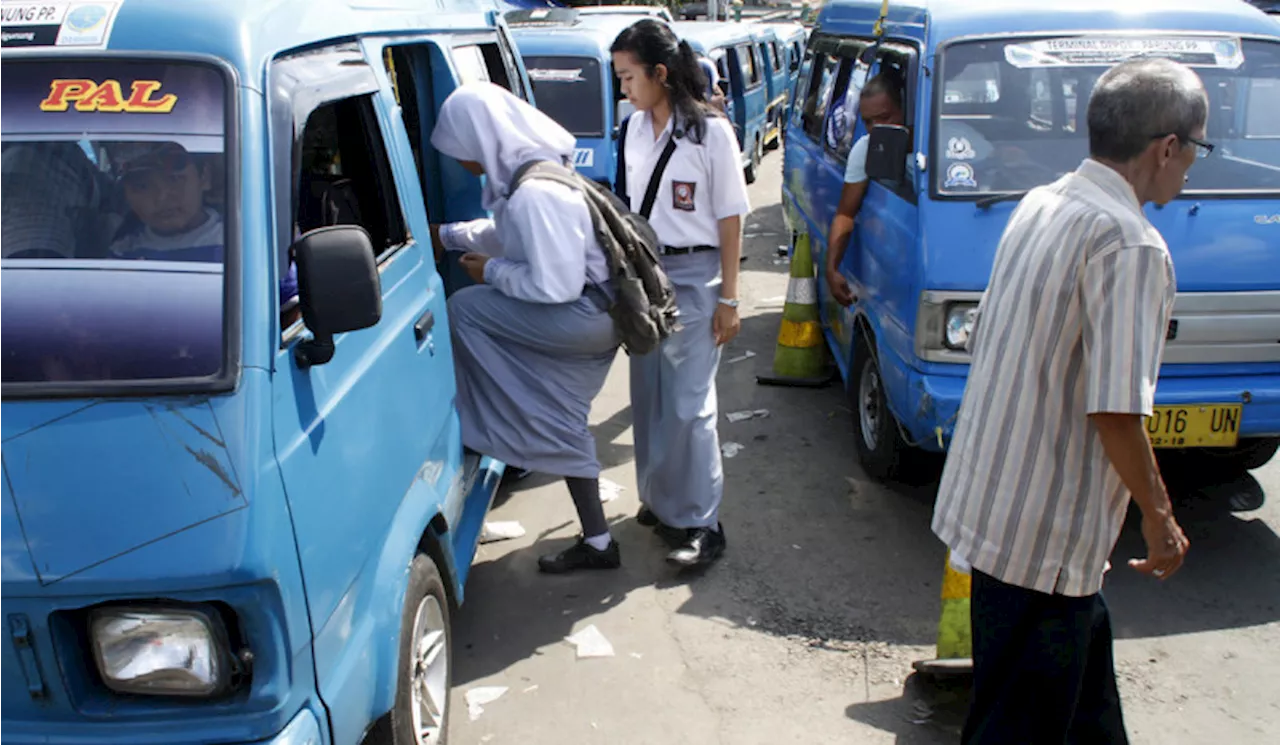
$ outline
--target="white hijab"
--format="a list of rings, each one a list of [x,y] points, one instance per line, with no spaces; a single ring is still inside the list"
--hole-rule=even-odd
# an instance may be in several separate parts
[[[459,160],[478,162],[484,167],[486,179],[483,201],[484,209],[493,210],[505,202],[511,177],[522,164],[533,160],[547,160],[572,163],[576,138],[551,118],[499,86],[489,83],[468,83],[457,88],[443,103],[431,140],[434,147],[442,154]]]

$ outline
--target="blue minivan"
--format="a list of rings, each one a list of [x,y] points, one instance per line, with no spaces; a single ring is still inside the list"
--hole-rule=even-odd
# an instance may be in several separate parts
[[[497,13],[483,0],[379,0],[376,9],[355,0],[224,0],[215,4],[132,0],[13,6],[3,10],[3,260],[3,520],[3,714],[0,735],[5,743],[441,743],[446,740],[451,674],[451,623],[503,465],[462,449],[444,288],[432,255],[429,224],[481,215],[478,180],[432,149],[429,137],[442,100],[464,80],[489,80],[528,97],[528,79]]]
[[[763,75],[766,81],[767,101],[764,147],[770,151],[781,144],[781,129],[789,92],[791,79],[785,52],[774,29],[770,26],[758,23],[745,24],[751,32],[757,55],[761,62]]]
[[[671,25],[677,35],[688,42],[696,52],[709,58],[716,64],[723,86],[727,85],[726,96],[729,117],[734,125],[742,153],[744,172],[748,183],[754,183],[763,156],[767,130],[768,92],[764,64],[748,24],[725,22],[680,21]]]
[[[1210,4],[1181,0],[1135,9],[1100,0],[1039,7],[940,0],[905,0],[890,4],[882,39],[873,34],[882,4],[877,0],[833,0],[824,7],[808,46],[785,147],[783,201],[793,240],[811,242],[820,276],[820,307],[826,338],[853,402],[855,440],[865,470],[890,479],[904,469],[916,449],[944,450],[952,431],[969,367],[965,343],[992,266],[995,248],[1020,194],[1074,169],[1087,154],[1086,102],[1094,84],[1107,67],[1135,53],[1172,55],[1193,65],[1207,84],[1211,105],[1209,136],[1218,149],[1195,166],[1183,196],[1163,208],[1149,206],[1147,214],[1169,243],[1178,279],[1178,296],[1148,434],[1159,449],[1186,450],[1227,479],[1267,462],[1280,444],[1280,33],[1274,20],[1241,0]],[[859,86],[868,77],[886,69],[903,81],[907,128],[876,127],[870,151],[902,154],[867,164],[872,178],[841,267],[857,298],[852,308],[833,302],[824,279],[827,232],[838,202],[849,148],[867,129],[855,112]]]
[[[576,137],[575,168],[584,175],[611,188],[616,165],[616,141],[621,123],[634,109],[623,96],[613,72],[610,48],[619,34],[640,18],[623,15],[578,16],[575,10],[570,17],[558,17],[558,22],[546,23],[541,15],[534,19],[508,17],[516,46],[527,70],[539,109],[553,118]]]

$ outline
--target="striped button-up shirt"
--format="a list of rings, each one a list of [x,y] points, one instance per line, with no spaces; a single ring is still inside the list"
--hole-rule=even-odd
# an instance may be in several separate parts
[[[970,342],[973,359],[935,510],[932,529],[953,552],[977,569],[1005,583],[1047,593],[1086,597],[1100,591],[1105,566],[1124,519],[1130,498],[1088,417],[1096,412],[1151,416],[1159,365],[1176,290],[1172,263],[1164,239],[1146,219],[1133,190],[1116,171],[1088,159],[1077,171],[1027,194],[1012,215],[998,249],[989,285],[980,306]]]

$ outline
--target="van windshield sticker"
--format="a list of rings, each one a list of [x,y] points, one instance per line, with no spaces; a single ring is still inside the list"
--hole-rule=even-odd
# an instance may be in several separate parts
[[[535,82],[553,82],[568,83],[585,82],[581,68],[575,69],[552,69],[542,68],[540,69],[530,69],[527,71],[531,80]]]
[[[1065,66],[1088,67],[1109,67],[1123,61],[1140,56],[1168,58],[1190,66],[1229,69],[1238,69],[1244,62],[1243,49],[1239,38],[1150,37],[1146,38],[1122,37],[1067,37],[1006,44],[1004,48],[1005,59],[1010,65],[1020,68],[1035,68]]]
[[[40,110],[46,112],[67,112],[73,103],[76,110],[81,112],[134,113],[171,113],[179,98],[173,93],[159,94],[163,83],[153,80],[136,80],[129,84],[129,93],[125,94],[121,81],[108,79],[98,83],[89,79],[56,79],[51,82],[49,96],[39,103]]]
[[[94,2],[57,1],[45,2],[26,2],[19,0],[4,0],[0,5],[0,46],[7,48],[55,46],[86,47],[105,47],[109,39],[112,27],[121,2],[116,1]]]

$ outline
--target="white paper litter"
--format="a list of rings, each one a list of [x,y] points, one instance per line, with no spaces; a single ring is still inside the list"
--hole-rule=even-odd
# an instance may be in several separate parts
[[[643,659],[643,654],[634,652],[633,652],[629,654],[633,658],[638,660]]]
[[[788,265],[791,263],[789,258],[777,258],[773,260],[774,265]]]
[[[600,478],[599,483],[600,498],[603,503],[611,502],[619,496],[626,488],[608,479]]]
[[[728,422],[734,423],[759,418],[766,418],[770,416],[770,412],[766,409],[750,410],[727,413]]]
[[[526,535],[526,531],[518,521],[496,521],[494,522],[486,522],[483,527],[479,541],[483,543],[488,543],[518,538]]]
[[[528,693],[538,690],[539,686],[535,684],[528,687],[524,689],[523,693]]]
[[[786,295],[777,296],[763,299],[756,303],[757,307],[779,305],[785,305],[786,299]]]
[[[732,364],[746,360],[754,357],[757,355],[752,351],[748,350],[741,355],[733,358],[726,361],[726,364]]]
[[[611,657],[615,655],[613,647],[595,625],[590,625],[577,633],[565,638],[567,642],[577,647],[577,659],[604,657]]]
[[[471,721],[476,721],[484,711],[483,707],[499,699],[507,692],[508,688],[504,686],[495,686],[491,687],[476,687],[467,691],[465,697]]]
[[[734,458],[745,448],[742,444],[734,442],[724,442],[721,447],[723,457],[728,458]]]

